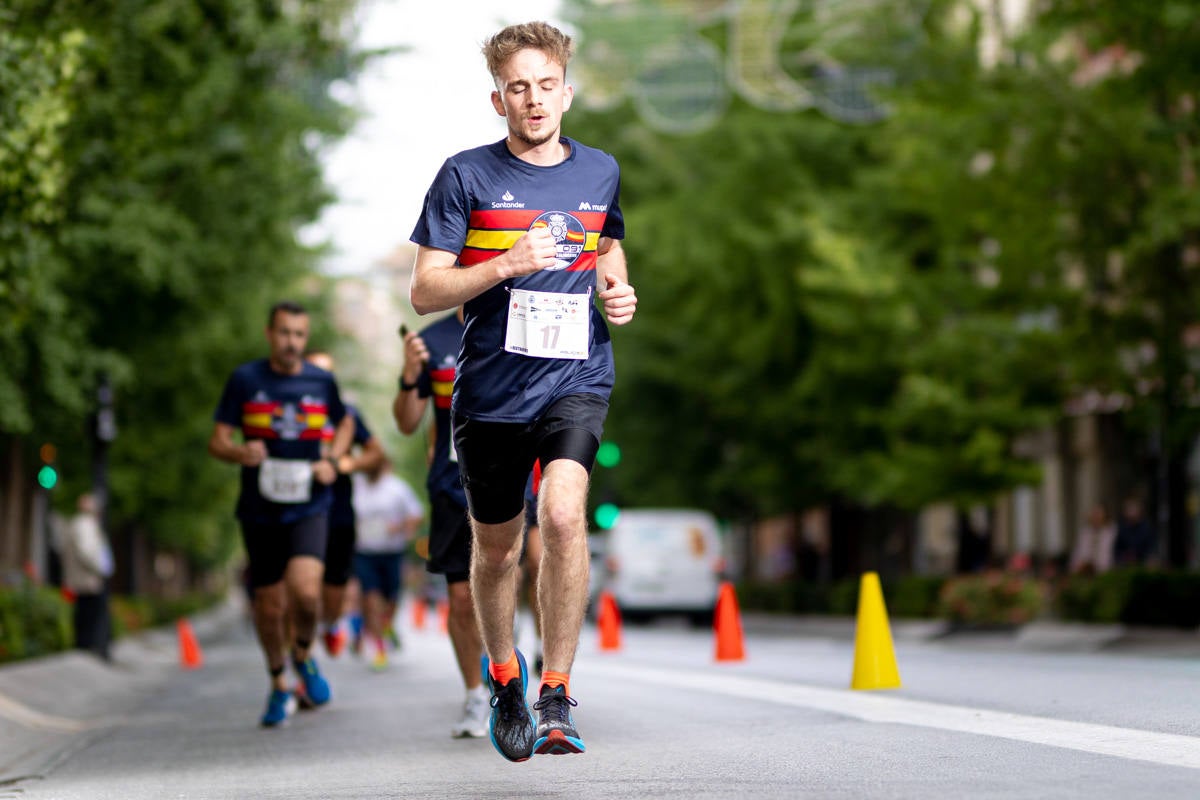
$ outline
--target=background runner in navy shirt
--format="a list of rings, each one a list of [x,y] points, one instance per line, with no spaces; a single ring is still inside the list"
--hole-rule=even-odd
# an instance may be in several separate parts
[[[451,727],[453,737],[484,737],[487,733],[488,696],[483,687],[479,667],[482,646],[470,590],[471,534],[467,514],[467,504],[451,433],[451,398],[464,326],[461,309],[415,333],[405,333],[405,360],[393,409],[399,430],[410,435],[416,432],[431,400],[433,408],[433,443],[426,485],[430,503],[430,524],[427,571],[446,577],[449,609],[447,628],[466,694],[461,715]]]
[[[374,469],[385,460],[382,444],[372,435],[355,406],[346,403],[347,414],[353,419],[354,431],[350,450],[335,460],[337,477],[332,487],[333,498],[329,516],[329,531],[325,554],[325,566],[322,589],[320,634],[329,655],[336,658],[343,651],[350,637],[349,625],[341,619],[346,612],[347,586],[354,570],[354,558],[357,533],[353,497],[352,473]],[[332,373],[335,365],[331,354],[322,350],[313,350],[306,355],[307,362]],[[336,430],[330,423],[323,432],[323,455],[329,456]]]
[[[261,723],[270,727],[285,721],[295,704],[283,673],[289,650],[306,699],[317,706],[330,700],[330,690],[310,653],[318,616],[332,484],[336,476],[333,459],[346,452],[353,429],[332,374],[303,361],[310,319],[303,307],[286,301],[271,308],[266,334],[271,356],[239,366],[228,379],[215,413],[215,423],[208,447],[210,454],[223,461],[241,465],[241,490],[237,506],[253,589],[255,624],[271,681],[271,689]],[[338,427],[328,461],[321,455],[322,432],[328,421]],[[290,614],[293,638],[288,641],[284,623],[285,612]],[[234,440],[240,430],[242,442]]]

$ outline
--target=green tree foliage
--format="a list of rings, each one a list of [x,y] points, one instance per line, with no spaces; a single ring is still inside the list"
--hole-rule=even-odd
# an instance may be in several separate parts
[[[1200,43],[1200,10],[1181,3],[1140,4],[1057,0],[1034,5],[1032,16],[1014,31],[992,24],[995,63],[983,67],[976,56],[987,17],[962,15],[962,3],[935,3],[928,19],[930,45],[923,53],[919,79],[898,96],[885,152],[888,175],[877,186],[899,190],[919,235],[898,231],[893,240],[913,256],[924,246],[933,270],[953,269],[957,261],[988,273],[984,312],[1014,314],[1015,330],[1031,332],[1050,349],[1025,364],[1034,370],[1052,363],[1070,396],[1123,396],[1128,419],[1159,442],[1162,472],[1158,489],[1169,501],[1170,559],[1180,564],[1186,556],[1186,460],[1200,431],[1196,362],[1187,344],[1200,298],[1200,213],[1196,177],[1200,122],[1195,114],[1200,71],[1193,54]]]
[[[55,251],[54,234],[65,215],[68,168],[64,141],[73,106],[73,92],[82,57],[83,35],[79,30],[55,24],[33,29],[15,25],[12,12],[0,12],[0,128],[0,432],[27,433],[33,429],[36,410],[47,403],[79,412],[83,405],[73,377],[84,345],[79,325],[61,324],[68,302],[62,286],[67,267]]]
[[[1054,339],[1024,317],[1025,301],[1013,306],[982,277],[990,250],[977,239],[967,251],[955,240],[953,199],[939,195],[939,181],[951,170],[966,170],[966,159],[930,172],[904,166],[909,150],[937,149],[917,132],[889,122],[868,128],[840,124],[814,112],[772,113],[735,100],[713,128],[688,136],[665,136],[630,123],[628,109],[570,112],[570,132],[615,154],[622,165],[622,201],[630,236],[626,246],[640,302],[637,323],[617,332],[618,380],[608,432],[628,453],[617,473],[622,498],[630,504],[687,503],[740,517],[796,509],[831,499],[914,508],[935,500],[971,503],[1038,476],[1032,464],[1012,453],[1015,436],[1050,420],[1060,385],[1051,359]],[[588,54],[585,27],[581,59]]]
[[[238,362],[262,355],[266,310],[273,300],[310,294],[317,253],[297,243],[295,233],[331,199],[322,179],[318,157],[322,144],[344,133],[353,117],[327,93],[331,82],[352,77],[362,58],[349,49],[351,0],[318,3],[240,2],[233,0],[105,0],[85,2],[18,0],[13,13],[17,31],[70,30],[38,47],[71,47],[79,68],[65,77],[41,77],[62,96],[41,126],[55,135],[55,212],[39,239],[54,270],[38,273],[56,307],[41,311],[41,325],[55,328],[70,343],[57,353],[29,352],[28,366],[6,360],[0,370],[29,409],[26,420],[5,420],[3,430],[55,437],[74,485],[86,482],[87,442],[81,437],[99,369],[113,374],[120,432],[112,448],[113,527],[138,530],[206,565],[227,557],[235,540],[231,518],[235,478],[204,452],[213,410],[226,375]],[[27,299],[16,302],[24,314],[40,313]],[[58,384],[37,369],[64,371]]]

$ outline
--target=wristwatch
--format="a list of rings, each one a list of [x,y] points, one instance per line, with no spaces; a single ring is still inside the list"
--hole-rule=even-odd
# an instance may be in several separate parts
[[[418,382],[408,383],[405,380],[402,373],[398,380],[399,391],[403,392],[410,391],[418,387]]]

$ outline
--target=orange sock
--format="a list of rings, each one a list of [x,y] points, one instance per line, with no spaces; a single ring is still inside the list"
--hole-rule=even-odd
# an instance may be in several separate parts
[[[543,671],[542,676],[542,685],[554,688],[561,686],[564,688],[564,692],[569,696],[569,674],[550,671]]]
[[[505,663],[490,662],[489,671],[492,677],[498,685],[505,686],[511,679],[520,679],[520,664],[514,651]]]

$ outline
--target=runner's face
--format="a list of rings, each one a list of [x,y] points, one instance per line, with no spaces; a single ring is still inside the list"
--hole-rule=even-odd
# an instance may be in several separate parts
[[[309,330],[308,316],[304,314],[293,314],[283,311],[276,313],[271,326],[266,332],[270,348],[271,361],[288,372],[296,371],[300,364],[308,338]]]
[[[497,90],[492,93],[493,105],[498,114],[506,118],[510,137],[532,147],[557,139],[560,133],[562,114],[569,109],[574,89],[565,82],[565,67],[553,61],[541,50],[525,49],[517,52],[504,65],[497,76]]]

